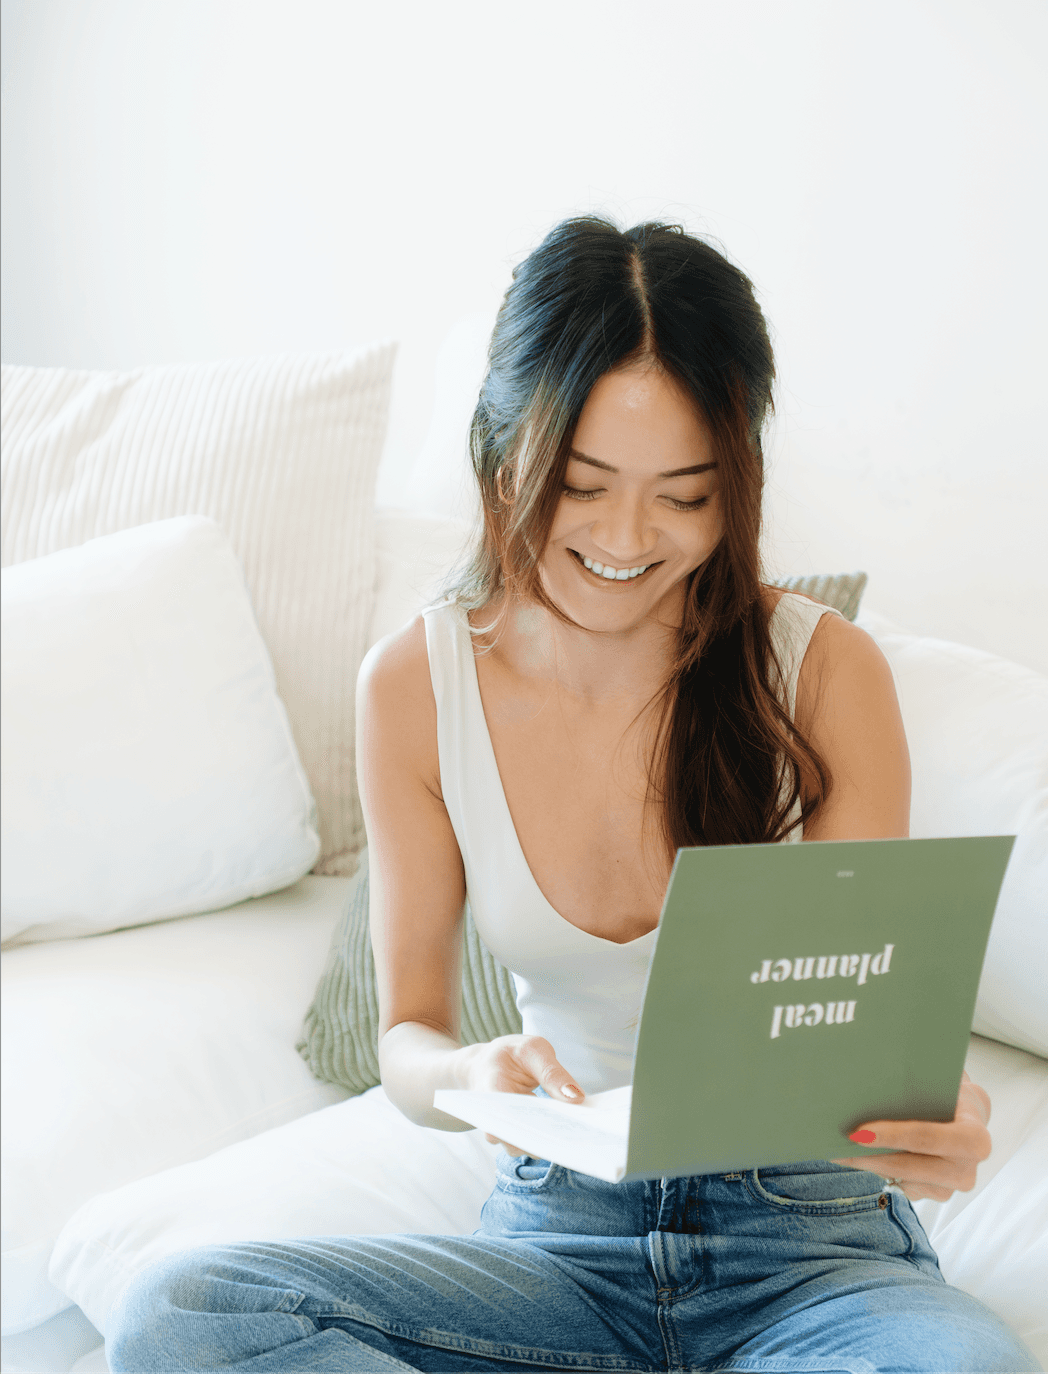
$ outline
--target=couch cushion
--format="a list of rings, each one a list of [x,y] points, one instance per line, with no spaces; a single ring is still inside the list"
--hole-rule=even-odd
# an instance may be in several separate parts
[[[857,623],[874,635],[894,671],[911,758],[913,778],[911,833],[914,837],[1016,834],[1017,839],[1000,894],[979,990],[973,1029],[980,1034],[1048,1057],[1048,925],[1044,899],[1048,888],[1048,676],[964,645],[908,634],[870,609],[859,615]]]
[[[1048,1278],[1048,1181],[1043,1164],[1048,1155],[1048,1062],[988,1039],[973,1036],[965,1065],[973,1080],[988,1090],[993,1108],[989,1125],[993,1142],[992,1155],[979,1166],[976,1185],[971,1193],[955,1193],[948,1202],[920,1201],[915,1208],[936,1250],[945,1277],[992,1308],[1019,1333],[1041,1361],[1048,1365],[1048,1309],[1043,1299]]]
[[[2,1090],[4,1331],[26,1330],[70,1304],[46,1279],[54,1237],[81,1203],[103,1191],[214,1151],[344,1098],[345,1091],[314,1079],[293,1047],[347,893],[348,878],[308,876],[289,889],[226,910],[84,939],[31,944],[7,950],[2,957]]]
[[[464,522],[429,514],[379,507],[375,514],[377,572],[374,611],[368,639],[368,647],[405,626],[427,605],[439,598],[449,572],[456,566],[468,545],[471,528]]]
[[[51,1278],[103,1333],[111,1306],[126,1282],[144,1266],[174,1251],[214,1241],[279,1239],[305,1235],[397,1233],[466,1234],[478,1226],[480,1210],[494,1183],[498,1146],[489,1144],[480,1131],[448,1132],[413,1125],[389,1102],[380,1086],[355,1098],[213,1154],[207,1159],[168,1170],[92,1199],[68,1222],[53,1257]]]
[[[2,466],[1,562],[6,566],[77,545],[94,537],[176,515],[209,515],[227,532],[241,563],[318,809],[322,849],[317,871],[352,873],[364,833],[355,780],[352,684],[366,646],[374,584],[373,508],[375,476],[386,428],[394,344],[383,344],[364,351],[152,367],[110,373],[4,366],[0,379]]]
[[[236,556],[221,527],[205,517],[189,516],[160,521],[10,567],[2,572],[3,634],[0,701],[3,723],[3,939],[39,940],[96,933],[211,910],[290,885],[310,869],[319,851],[313,803]]]

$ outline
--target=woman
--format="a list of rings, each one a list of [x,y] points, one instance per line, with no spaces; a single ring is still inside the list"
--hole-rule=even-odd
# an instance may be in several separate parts
[[[369,838],[372,930],[381,1004],[380,1057],[385,1092],[411,1121],[454,1131],[470,1127],[432,1108],[436,1088],[546,1092],[569,1102],[628,1081],[643,979],[677,846],[905,836],[908,827],[909,759],[890,672],[873,641],[834,612],[759,583],[761,428],[772,402],[773,350],[749,280],[709,246],[672,227],[647,223],[624,233],[598,218],[560,224],[517,270],[498,317],[470,441],[485,521],[471,564],[453,596],[371,651],[359,677],[359,770]],[[357,1237],[218,1247],[176,1256],[138,1277],[123,1299],[107,1349],[113,1370],[1020,1370],[1037,1364],[996,1316],[945,1283],[909,1200],[970,1189],[989,1148],[987,1095],[964,1079],[953,1124],[871,1121],[857,1137],[894,1147],[889,1155],[612,1186],[527,1156],[507,1141],[480,1228],[472,1237]],[[467,893],[482,938],[515,976],[525,1033],[463,1048],[458,1039],[461,921]]]

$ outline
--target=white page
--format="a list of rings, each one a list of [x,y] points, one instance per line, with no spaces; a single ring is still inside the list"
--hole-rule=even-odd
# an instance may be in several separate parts
[[[610,1182],[619,1182],[625,1173],[632,1087],[627,1086],[586,1097],[582,1103],[571,1104],[529,1094],[459,1090],[436,1090],[433,1106],[509,1142],[536,1158],[548,1159],[565,1167]]]

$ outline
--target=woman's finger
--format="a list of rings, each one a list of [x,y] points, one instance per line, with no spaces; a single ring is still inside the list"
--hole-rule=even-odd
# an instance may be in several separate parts
[[[519,1048],[518,1056],[522,1064],[552,1099],[567,1102],[581,1102],[585,1096],[584,1092],[571,1075],[558,1061],[552,1045],[541,1037],[529,1036]]]
[[[885,1147],[906,1153],[980,1162],[989,1156],[992,1146],[990,1135],[983,1121],[973,1113],[967,1113],[951,1123],[879,1121],[861,1127],[848,1138],[860,1145]]]
[[[944,1201],[956,1191],[970,1191],[976,1180],[976,1165],[934,1156],[894,1153],[877,1156],[840,1158],[830,1161],[843,1166],[874,1173],[899,1183],[912,1200],[922,1197],[930,1197]]]

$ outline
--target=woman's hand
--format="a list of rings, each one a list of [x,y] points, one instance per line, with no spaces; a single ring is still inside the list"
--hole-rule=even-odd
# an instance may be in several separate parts
[[[501,1037],[493,1041],[468,1047],[462,1052],[466,1068],[462,1087],[478,1091],[496,1091],[529,1094],[540,1085],[552,1099],[564,1102],[582,1102],[584,1092],[558,1061],[552,1045],[542,1037],[521,1034]],[[501,1143],[510,1155],[521,1156],[529,1153],[486,1132],[486,1139],[493,1143]]]
[[[837,1159],[835,1163],[880,1174],[899,1183],[907,1197],[913,1200],[928,1198],[940,1201],[947,1201],[955,1190],[970,1191],[975,1185],[977,1164],[987,1158],[991,1151],[991,1138],[987,1128],[991,1110],[990,1100],[984,1089],[972,1083],[966,1071],[963,1075],[953,1123],[878,1121],[865,1124],[849,1137],[862,1144],[896,1147],[897,1153]]]

